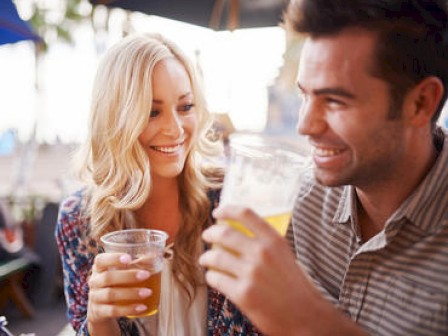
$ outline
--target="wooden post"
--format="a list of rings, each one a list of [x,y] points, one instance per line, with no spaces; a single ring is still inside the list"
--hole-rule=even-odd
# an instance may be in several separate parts
[[[239,18],[240,6],[239,0],[230,0],[229,16],[228,21],[228,28],[231,32],[239,27]]]

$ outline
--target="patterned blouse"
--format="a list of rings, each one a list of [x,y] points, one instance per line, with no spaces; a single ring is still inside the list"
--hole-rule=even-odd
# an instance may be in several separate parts
[[[62,262],[64,281],[64,289],[67,305],[67,317],[79,336],[89,335],[87,327],[87,308],[89,287],[88,286],[88,279],[95,256],[100,252],[98,242],[85,236],[89,225],[89,218],[81,216],[81,208],[83,196],[82,191],[78,191],[64,200],[61,204],[55,234]],[[208,291],[208,309],[207,328],[209,336],[216,336],[261,335],[245,316],[223,295],[209,286]],[[123,317],[118,320],[122,336],[141,336],[134,321]],[[219,191],[209,191],[211,210],[217,206],[219,198]],[[212,224],[212,216],[209,220]]]

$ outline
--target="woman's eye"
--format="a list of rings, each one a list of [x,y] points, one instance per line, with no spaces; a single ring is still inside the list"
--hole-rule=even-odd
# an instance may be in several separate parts
[[[149,117],[152,118],[158,117],[157,116],[161,113],[157,110],[152,110],[150,113]]]
[[[187,104],[182,106],[178,109],[183,112],[187,112],[191,110],[194,106],[194,104]]]

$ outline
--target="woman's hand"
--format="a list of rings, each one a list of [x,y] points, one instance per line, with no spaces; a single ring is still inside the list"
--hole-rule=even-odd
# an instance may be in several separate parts
[[[96,256],[92,269],[92,273],[89,279],[89,292],[87,317],[89,325],[89,331],[93,334],[94,329],[96,334],[100,334],[100,328],[103,335],[106,330],[113,331],[105,328],[117,328],[116,318],[123,316],[131,316],[140,314],[147,309],[146,305],[138,302],[150,296],[153,292],[148,288],[143,287],[138,283],[149,278],[151,274],[146,270],[129,267],[131,264],[131,258],[128,254],[116,253],[101,253]]]

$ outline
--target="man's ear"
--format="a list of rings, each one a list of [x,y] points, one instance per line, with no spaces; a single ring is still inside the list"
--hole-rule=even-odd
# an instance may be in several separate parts
[[[424,79],[409,92],[405,99],[405,115],[410,124],[419,127],[429,124],[440,103],[444,90],[443,84],[439,78],[434,76],[432,76]]]

